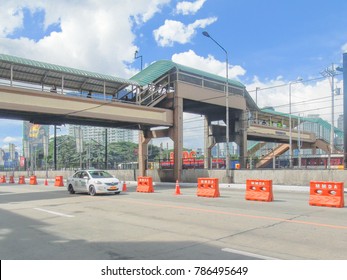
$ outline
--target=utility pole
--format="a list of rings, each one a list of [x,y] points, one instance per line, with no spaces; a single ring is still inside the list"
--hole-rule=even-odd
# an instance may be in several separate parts
[[[343,74],[343,122],[344,140],[343,138],[344,148],[344,167],[346,170],[347,166],[347,53],[346,51],[343,55],[343,67],[337,67],[336,70],[342,72]]]
[[[328,68],[321,72],[321,74],[325,77],[330,77],[331,79],[331,120],[330,139],[330,150],[328,162],[328,166],[329,170],[331,167],[330,157],[334,152],[334,99],[335,91],[334,78],[337,74],[337,72],[334,64],[333,62],[330,69],[328,66]]]

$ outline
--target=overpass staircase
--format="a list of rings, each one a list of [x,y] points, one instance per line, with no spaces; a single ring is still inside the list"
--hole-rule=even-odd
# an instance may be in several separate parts
[[[144,106],[150,107],[154,107],[167,97],[167,93],[171,92],[175,91],[174,90],[170,85],[167,79],[167,76],[166,76],[155,83],[150,84],[137,95],[137,101],[136,99],[137,104]]]
[[[257,162],[256,167],[257,168],[261,168],[267,166],[273,159],[275,157],[279,156],[283,154],[287,151],[289,150],[289,144],[281,144],[271,149],[267,150],[267,154],[266,154]]]
[[[256,165],[256,168],[263,168],[267,166],[273,159],[275,157],[277,157],[283,154],[289,150],[289,144],[280,144],[276,146],[277,147],[266,149],[265,155],[262,155]],[[326,141],[323,139],[316,139],[316,141],[312,144],[305,143],[302,148],[312,149],[314,146],[315,150],[316,148],[320,149],[324,151],[328,154],[330,153],[330,144]],[[255,144],[248,150],[248,153],[253,155],[258,152],[265,146],[269,143],[263,142],[259,142]],[[342,153],[342,152],[339,148],[335,146],[335,153]]]

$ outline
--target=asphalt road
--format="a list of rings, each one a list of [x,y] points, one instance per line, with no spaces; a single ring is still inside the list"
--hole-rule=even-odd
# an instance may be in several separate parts
[[[3,183],[0,188],[0,259],[7,260],[116,260],[212,260],[285,259],[289,260],[318,259],[326,260],[337,259],[347,260],[347,207],[337,208],[310,206],[308,188],[274,186],[274,202],[245,201],[245,188],[241,185],[221,185],[219,198],[196,197],[196,187],[191,184],[181,184],[181,195],[175,195],[175,184],[155,184],[155,193],[138,193],[134,183],[127,185],[127,191],[118,195],[100,195],[92,197],[86,194],[69,195],[64,187],[37,185],[23,185]]]

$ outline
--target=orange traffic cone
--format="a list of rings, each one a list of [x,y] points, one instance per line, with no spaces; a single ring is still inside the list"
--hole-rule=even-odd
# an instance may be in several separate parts
[[[127,191],[127,186],[125,180],[123,183],[122,191],[125,192]]]
[[[180,195],[181,194],[180,190],[180,186],[179,185],[178,180],[176,180],[176,186],[175,191],[175,195]]]
[[[46,186],[48,186],[48,181],[46,177],[44,184]]]

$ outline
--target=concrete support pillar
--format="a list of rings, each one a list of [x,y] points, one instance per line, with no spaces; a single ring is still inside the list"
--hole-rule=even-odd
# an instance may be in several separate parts
[[[204,168],[207,169],[212,169],[211,162],[212,153],[212,149],[215,144],[214,136],[211,134],[213,134],[211,125],[211,121],[209,120],[208,116],[205,116],[204,121]]]
[[[174,101],[174,123],[173,130],[174,152],[174,178],[180,182],[181,181],[182,171],[183,166],[182,165],[183,140],[183,98],[175,96]]]
[[[235,129],[237,134],[236,141],[237,144],[239,145],[240,161],[241,168],[246,168],[247,154],[247,122],[246,111],[241,111],[238,117],[238,120],[235,125]]]
[[[139,145],[138,152],[139,172],[139,176],[146,176],[147,167],[148,153],[148,144],[151,139],[152,138],[146,137],[146,136],[144,131],[140,130],[139,133]]]

